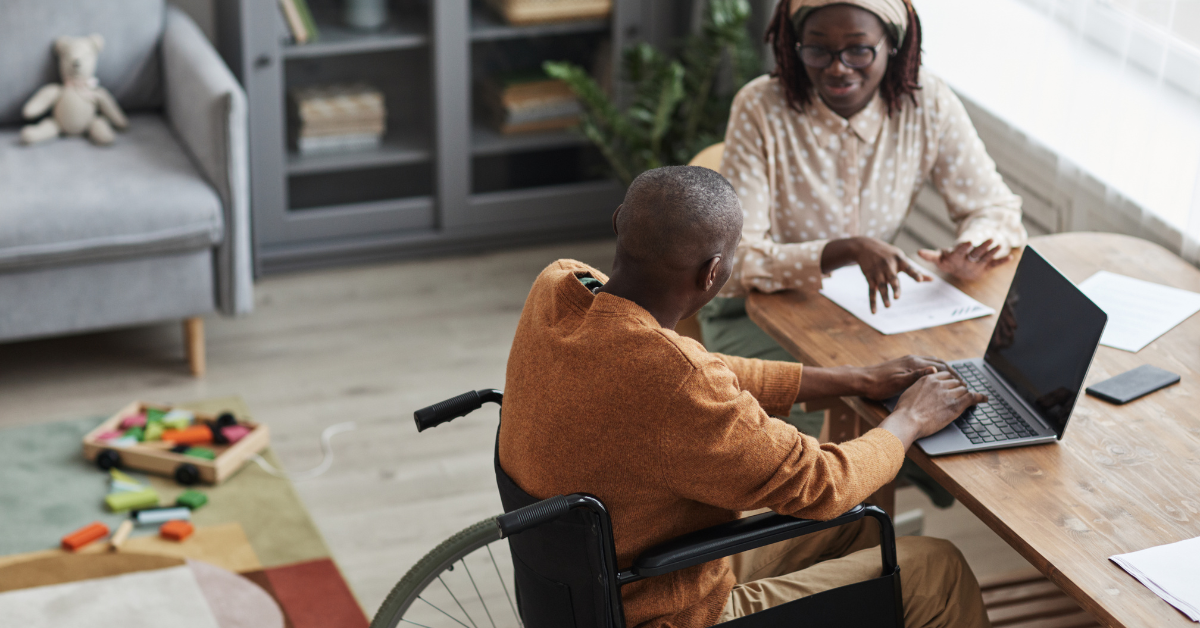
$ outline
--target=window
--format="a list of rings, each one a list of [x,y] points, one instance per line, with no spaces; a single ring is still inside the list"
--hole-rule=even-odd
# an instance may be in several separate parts
[[[1175,88],[1200,97],[1200,0],[1022,0],[1071,27],[1083,37],[1117,55],[1128,64],[1148,73]]]

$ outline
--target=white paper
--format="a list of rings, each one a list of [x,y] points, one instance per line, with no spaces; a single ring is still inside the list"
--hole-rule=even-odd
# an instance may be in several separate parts
[[[1200,294],[1149,282],[1105,271],[1099,271],[1078,285],[1079,289],[1108,315],[1108,320],[1100,341],[1103,345],[1131,352],[1138,352],[1147,345],[1200,310]]]
[[[23,628],[160,628],[220,628],[191,569],[186,566],[168,568],[17,590],[0,593],[0,622],[5,626],[19,626]]]
[[[871,314],[867,282],[858,265],[836,269],[823,283],[821,294],[883,334],[896,334],[943,325],[993,314],[994,310],[970,297],[936,276],[932,282],[919,283],[904,273],[900,277],[901,291],[900,298],[891,300],[891,307],[885,308],[880,297],[876,295],[877,313]]]
[[[1133,576],[1164,600],[1182,612],[1195,622],[1200,622],[1200,537],[1131,553],[1112,556],[1111,560]]]

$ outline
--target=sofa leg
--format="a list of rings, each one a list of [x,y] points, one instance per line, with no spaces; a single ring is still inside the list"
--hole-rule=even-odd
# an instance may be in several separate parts
[[[202,317],[192,317],[184,320],[184,325],[185,348],[191,372],[195,377],[203,377],[206,368],[205,355],[204,322]]]

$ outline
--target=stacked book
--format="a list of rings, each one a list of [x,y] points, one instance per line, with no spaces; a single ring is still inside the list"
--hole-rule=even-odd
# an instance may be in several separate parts
[[[483,106],[494,127],[502,133],[511,134],[562,129],[572,127],[578,123],[582,109],[577,99],[566,83],[561,80],[538,77],[486,81],[482,87]]]
[[[306,0],[279,0],[280,7],[295,44],[304,44],[318,39],[318,30],[316,24]]]
[[[290,91],[293,145],[301,155],[367,149],[379,146],[386,130],[386,112],[383,94],[378,89],[362,84],[297,88]]]

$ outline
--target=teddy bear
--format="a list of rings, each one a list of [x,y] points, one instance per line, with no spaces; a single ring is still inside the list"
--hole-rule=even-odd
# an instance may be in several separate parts
[[[84,37],[60,37],[55,41],[54,48],[58,56],[62,84],[49,84],[42,86],[24,106],[22,112],[26,119],[34,120],[52,110],[52,114],[39,122],[24,126],[19,134],[23,144],[32,144],[51,139],[61,135],[86,135],[97,145],[110,145],[114,139],[114,128],[123,129],[127,127],[128,120],[116,101],[107,90],[99,86],[95,74],[98,56],[104,45],[103,37],[99,33]]]

